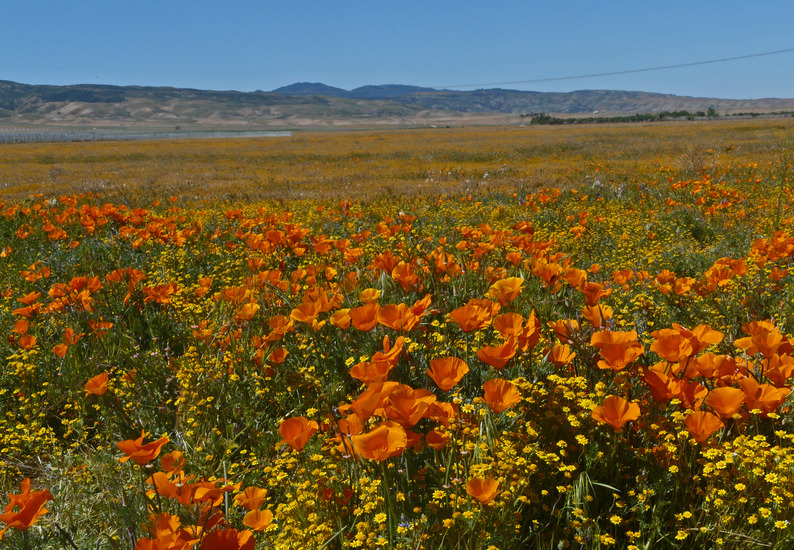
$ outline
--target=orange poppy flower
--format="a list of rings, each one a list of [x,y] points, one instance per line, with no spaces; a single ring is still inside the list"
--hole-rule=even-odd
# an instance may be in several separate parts
[[[663,329],[652,332],[651,335],[655,340],[651,345],[650,350],[669,362],[677,362],[682,358],[688,357],[693,354],[693,349],[690,340],[683,335],[680,331],[673,329]]]
[[[745,378],[737,382],[745,393],[745,402],[748,410],[760,410],[763,414],[767,414],[776,410],[785,400],[788,395],[792,390],[787,387],[779,388],[769,384],[758,384],[753,378]]]
[[[50,492],[46,490],[40,491],[30,491],[30,479],[26,478],[21,485],[22,492],[18,494],[13,494],[9,493],[10,503],[4,508],[4,513],[0,514],[0,521],[6,523],[6,527],[0,531],[0,539],[9,528],[25,531],[31,526],[44,514],[49,511],[44,507],[47,501],[55,499]],[[14,512],[17,507],[19,510]]]
[[[441,431],[437,429],[433,429],[426,434],[425,439],[428,446],[436,450],[441,450],[447,445],[451,438],[449,434]]]
[[[166,454],[161,459],[161,467],[165,472],[178,473],[182,471],[186,463],[186,459],[180,451],[176,450]]]
[[[466,489],[467,493],[479,502],[484,505],[489,503],[501,493],[499,489],[499,484],[497,480],[489,478],[472,478],[467,482]]]
[[[65,356],[69,349],[69,345],[64,343],[53,346],[52,351],[57,357],[62,358]]]
[[[540,337],[540,333],[541,325],[533,310],[526,322],[524,329],[518,338],[519,346],[525,352],[534,347],[538,344]]]
[[[782,355],[776,354],[771,357],[764,368],[763,373],[775,386],[780,387],[787,386],[787,379],[794,375],[794,357],[788,354]]]
[[[251,510],[243,517],[243,525],[252,529],[258,532],[264,531],[270,524],[273,518],[273,513],[267,509],[265,510]]]
[[[469,372],[469,368],[463,360],[455,357],[445,357],[443,358],[435,358],[430,361],[431,368],[426,370],[427,374],[436,384],[442,391],[449,391],[462,379],[465,374]]]
[[[505,343],[500,346],[487,346],[482,348],[477,351],[478,358],[483,362],[499,370],[503,368],[507,363],[511,359],[515,356],[518,349],[518,340],[514,337],[510,337]]]
[[[23,349],[28,350],[32,349],[35,345],[37,341],[36,336],[27,333],[22,335],[18,339],[18,343]]]
[[[378,314],[381,306],[376,302],[372,302],[355,308],[350,309],[349,313],[351,320],[351,324],[357,329],[366,332],[371,330],[378,322]]]
[[[268,356],[268,360],[275,365],[279,365],[283,363],[286,358],[288,354],[288,349],[281,347],[272,350]]]
[[[381,324],[398,332],[409,331],[416,327],[419,322],[419,318],[405,303],[399,304],[392,304],[381,307],[378,313],[378,322]]]
[[[492,411],[497,414],[506,410],[521,401],[521,397],[519,392],[515,385],[508,381],[500,378],[494,378],[483,383],[484,399]]]
[[[602,284],[595,282],[585,282],[579,287],[585,298],[586,304],[589,306],[595,306],[600,299],[608,296],[612,293],[612,289],[605,289]]]
[[[497,299],[500,304],[504,306],[513,301],[521,291],[524,280],[518,277],[510,277],[498,280],[490,286],[487,295],[492,299]]]
[[[354,435],[350,437],[352,443],[355,451],[361,457],[374,460],[383,461],[391,457],[401,454],[408,444],[408,438],[405,430],[400,424],[390,421],[384,421],[375,428],[366,434]]]
[[[550,327],[561,342],[570,343],[572,336],[579,328],[579,324],[577,320],[573,319],[562,319],[548,322],[548,327]]]
[[[685,418],[684,423],[686,428],[699,444],[704,442],[710,435],[724,426],[720,417],[709,412],[703,411],[697,411]]]
[[[412,264],[401,261],[392,269],[391,274],[392,278],[406,291],[417,285],[421,280],[415,272]]]
[[[721,332],[714,330],[707,324],[701,324],[690,331],[679,324],[673,323],[672,327],[681,333],[681,335],[689,340],[692,347],[691,355],[696,355],[711,345],[721,342],[724,336]]]
[[[468,333],[486,327],[491,321],[491,312],[481,306],[469,303],[450,312],[449,315],[450,319],[456,323],[464,333]]]
[[[737,347],[744,350],[749,355],[753,355],[760,352],[768,358],[775,354],[780,346],[784,344],[784,339],[783,335],[779,333],[779,329],[773,325],[770,320],[747,323],[742,326],[743,331],[750,336],[738,339],[733,343]]]
[[[120,463],[131,459],[137,464],[143,466],[158,456],[163,446],[171,440],[166,436],[152,442],[146,444],[142,443],[146,432],[142,430],[140,438],[133,440],[127,440],[116,443],[118,448],[128,456],[119,458]]]
[[[352,410],[356,413],[356,415],[364,421],[368,420],[377,410],[382,409],[383,403],[388,396],[390,392],[398,387],[400,383],[394,382],[387,381],[371,383],[358,397],[351,405]]]
[[[622,427],[628,422],[638,419],[640,414],[640,408],[636,403],[628,401],[619,396],[612,395],[606,398],[602,405],[595,407],[590,416],[599,423],[609,424],[618,432],[622,431]]]
[[[524,319],[522,315],[515,313],[504,313],[493,318],[492,323],[493,328],[504,338],[517,337],[523,332],[523,327]]]
[[[343,330],[347,330],[351,323],[351,318],[349,314],[349,308],[344,308],[336,311],[332,314],[329,319],[332,324]]]
[[[741,389],[727,386],[716,388],[711,390],[705,399],[705,403],[710,407],[722,418],[729,418],[738,412],[745,401],[745,394]]]
[[[283,438],[281,443],[287,443],[294,449],[299,451],[303,449],[312,435],[318,431],[319,425],[314,421],[301,416],[286,419],[282,421],[279,427],[279,433]]]
[[[571,351],[569,345],[558,344],[554,345],[548,354],[547,360],[556,366],[561,367],[566,365],[572,361],[576,357],[576,353]]]
[[[388,418],[397,422],[406,428],[413,426],[424,416],[430,406],[436,399],[435,395],[430,391],[422,389],[415,389],[405,385],[401,384],[389,393],[388,397],[384,400],[383,407],[385,413]]]
[[[587,272],[583,270],[576,268],[568,268],[563,274],[563,278],[570,286],[574,288],[578,288],[586,282],[587,278]]]
[[[655,401],[662,403],[666,403],[678,395],[682,388],[682,382],[676,378],[669,376],[662,370],[657,370],[653,368],[645,373],[643,379],[648,386]],[[665,366],[665,363],[660,364]]]
[[[84,388],[85,396],[92,395],[103,395],[107,392],[108,388],[107,384],[109,379],[109,375],[106,371],[95,376],[88,380]]]
[[[252,533],[246,530],[238,532],[236,529],[224,529],[213,531],[205,535],[202,543],[201,550],[255,550],[255,540]]]
[[[318,302],[303,302],[291,311],[290,318],[296,321],[311,324],[317,319],[321,309],[321,304]]]
[[[254,510],[260,507],[266,501],[267,490],[265,489],[254,486],[250,486],[234,497],[234,501],[240,504],[240,505],[248,510]]]
[[[359,297],[360,301],[364,304],[368,304],[377,302],[381,294],[380,290],[372,288],[368,288],[360,292]]]
[[[583,317],[588,320],[593,328],[598,329],[603,327],[608,319],[612,318],[613,314],[612,308],[603,304],[599,304],[595,306],[585,306],[582,313]]]
[[[448,428],[453,420],[457,417],[458,406],[452,403],[435,401],[430,406],[425,417]]]
[[[605,330],[594,333],[591,337],[590,344],[599,349],[603,360],[598,362],[598,367],[601,369],[617,371],[621,370],[638,358],[644,352],[644,348],[637,340],[637,335],[636,331],[615,331]]]

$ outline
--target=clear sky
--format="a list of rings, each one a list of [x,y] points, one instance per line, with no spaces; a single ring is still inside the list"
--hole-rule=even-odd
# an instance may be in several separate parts
[[[319,82],[347,89],[369,84],[404,84],[465,89],[498,87],[542,91],[567,91],[587,89],[616,89],[726,98],[794,97],[794,51],[710,64],[608,76],[542,81],[535,80],[635,70],[744,56],[794,48],[794,3],[784,0],[656,1],[636,0],[477,1],[283,0],[143,0],[122,2],[115,0],[8,0],[2,3],[0,35],[0,79],[32,84],[100,84],[168,86],[220,90],[270,90],[296,82]]]

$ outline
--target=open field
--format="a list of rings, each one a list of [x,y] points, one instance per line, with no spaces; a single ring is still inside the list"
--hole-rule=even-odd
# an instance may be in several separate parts
[[[3,548],[195,549],[314,548],[791,548],[794,544],[794,427],[790,388],[794,382],[794,220],[792,119],[589,127],[473,128],[294,134],[278,138],[0,145],[0,451],[0,525]]]

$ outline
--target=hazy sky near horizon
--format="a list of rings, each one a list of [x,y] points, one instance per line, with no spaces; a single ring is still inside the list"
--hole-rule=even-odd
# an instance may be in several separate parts
[[[567,91],[589,89],[617,89],[724,98],[794,97],[794,51],[685,67],[588,77],[582,75],[620,72],[755,55],[794,48],[794,2],[769,1],[596,1],[577,0],[478,2],[472,0],[387,2],[350,0],[341,2],[248,0],[226,1],[140,0],[136,2],[31,0],[4,3],[0,42],[0,79],[32,84],[99,84],[167,86],[239,91],[270,90],[296,82],[316,82],[347,89],[370,84],[404,84],[442,88],[468,89],[497,87],[541,91]]]

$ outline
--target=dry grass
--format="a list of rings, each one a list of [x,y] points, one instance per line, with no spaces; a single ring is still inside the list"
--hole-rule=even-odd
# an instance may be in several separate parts
[[[97,192],[119,201],[140,189],[153,195],[178,195],[185,199],[281,199],[357,197],[365,199],[386,194],[454,194],[486,190],[517,190],[585,183],[598,176],[603,183],[618,183],[656,177],[662,167],[695,171],[718,162],[772,162],[779,156],[778,145],[794,124],[791,119],[757,120],[566,127],[505,127],[300,133],[291,137],[208,140],[19,144],[0,146],[0,191],[5,198],[18,199],[33,193],[56,194],[76,192]]]

